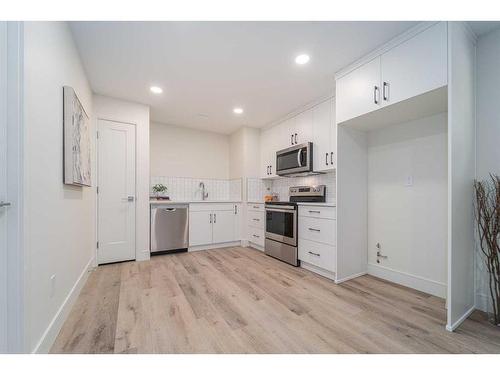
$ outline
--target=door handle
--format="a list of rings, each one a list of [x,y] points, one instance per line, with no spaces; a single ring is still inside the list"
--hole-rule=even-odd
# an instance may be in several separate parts
[[[129,196],[127,197],[122,199],[123,202],[133,202],[135,198],[134,196]]]
[[[374,88],[374,102],[375,104],[379,104],[379,90],[378,86],[375,85]]]
[[[302,153],[302,149],[299,149],[297,155],[297,162],[299,167],[302,167],[301,158]]]
[[[0,201],[0,207],[6,207],[11,206],[11,203],[9,202]]]
[[[388,82],[383,82],[383,100],[388,101],[389,99],[389,86]]]
[[[297,133],[295,133],[295,144],[299,143],[297,141]]]
[[[292,137],[294,137],[292,133],[291,135],[291,145],[295,144],[294,143],[294,138]]]
[[[176,208],[165,208],[164,211],[171,212],[175,212],[176,210]]]
[[[330,164],[333,165],[333,154],[335,153],[331,152],[330,155]]]
[[[325,162],[328,167],[328,153],[326,153]]]

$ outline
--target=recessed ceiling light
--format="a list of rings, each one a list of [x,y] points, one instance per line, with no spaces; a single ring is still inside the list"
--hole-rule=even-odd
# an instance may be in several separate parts
[[[157,86],[151,86],[150,89],[151,92],[155,94],[161,94],[163,91],[163,89]]]
[[[238,107],[237,107],[233,109],[233,112],[236,114],[241,114],[243,113],[243,109]]]
[[[300,54],[302,55],[298,55],[295,59],[295,62],[300,65],[302,65],[308,63],[310,59],[309,55],[305,54]]]

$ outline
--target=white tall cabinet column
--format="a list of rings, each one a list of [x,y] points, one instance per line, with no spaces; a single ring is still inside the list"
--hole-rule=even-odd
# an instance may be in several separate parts
[[[474,36],[465,23],[461,22],[448,22],[448,156],[448,301],[448,322],[446,328],[450,331],[454,330],[475,310],[474,272],[475,266],[474,247],[473,182],[476,174],[475,161],[476,126],[475,121],[475,85],[476,41]]]

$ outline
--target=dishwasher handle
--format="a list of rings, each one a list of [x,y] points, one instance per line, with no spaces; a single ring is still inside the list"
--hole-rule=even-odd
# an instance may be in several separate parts
[[[174,208],[165,208],[162,210],[169,212],[174,212],[178,209]]]

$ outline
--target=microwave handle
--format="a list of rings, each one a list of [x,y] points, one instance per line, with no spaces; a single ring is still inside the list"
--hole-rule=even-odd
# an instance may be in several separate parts
[[[299,149],[297,154],[297,158],[298,166],[301,167],[302,167],[301,159],[302,149]]]

